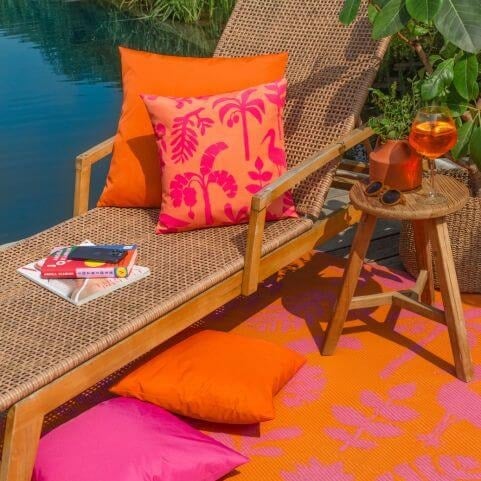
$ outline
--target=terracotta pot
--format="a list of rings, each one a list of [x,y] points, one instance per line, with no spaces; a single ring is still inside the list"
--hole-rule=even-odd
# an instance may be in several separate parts
[[[414,151],[406,140],[387,140],[386,142],[378,144],[374,150],[370,153],[370,166],[369,168],[371,181],[380,181],[393,188],[403,191],[413,190],[419,187],[422,181],[422,157]]]

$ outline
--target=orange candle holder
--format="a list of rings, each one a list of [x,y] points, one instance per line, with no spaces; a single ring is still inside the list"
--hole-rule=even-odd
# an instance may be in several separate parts
[[[389,140],[380,144],[369,154],[370,162],[369,169],[371,181],[380,181],[393,188],[402,191],[407,191],[415,189],[421,186],[422,180],[422,158],[409,144],[406,140]]]

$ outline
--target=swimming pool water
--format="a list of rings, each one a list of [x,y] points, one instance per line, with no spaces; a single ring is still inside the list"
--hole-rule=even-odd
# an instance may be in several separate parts
[[[91,0],[72,1],[50,0],[0,0],[0,244],[23,238],[72,216],[74,181],[74,160],[76,155],[115,133],[121,104],[121,94],[119,78],[118,45],[177,55],[207,56],[212,53],[219,26],[196,27],[167,24],[133,19],[104,4]],[[108,160],[94,165],[91,195],[91,206],[95,204],[103,185],[108,167]]]

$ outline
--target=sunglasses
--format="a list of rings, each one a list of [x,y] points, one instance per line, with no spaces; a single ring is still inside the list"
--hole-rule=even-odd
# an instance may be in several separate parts
[[[379,197],[380,202],[385,205],[389,206],[393,206],[400,203],[404,203],[404,196],[400,191],[396,189],[392,189],[385,185],[380,181],[373,181],[366,186],[364,190],[366,196],[371,197]]]

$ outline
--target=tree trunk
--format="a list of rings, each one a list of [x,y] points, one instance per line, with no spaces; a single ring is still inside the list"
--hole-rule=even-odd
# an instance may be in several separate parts
[[[416,40],[411,43],[412,47],[418,56],[422,63],[427,73],[431,75],[433,72],[433,68],[428,56],[424,50],[422,46],[419,41]]]

